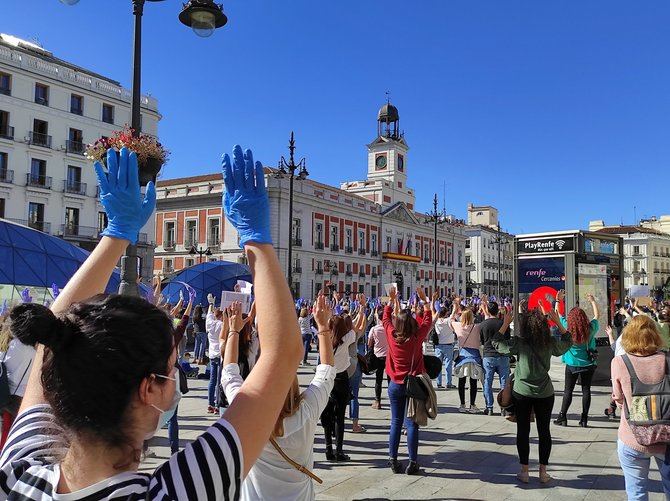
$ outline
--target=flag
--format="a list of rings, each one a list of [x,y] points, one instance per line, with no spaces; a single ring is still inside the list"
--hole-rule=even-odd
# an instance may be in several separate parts
[[[411,253],[411,246],[412,242],[411,240],[411,236],[409,236],[407,242],[406,247],[405,245],[405,250],[404,254],[406,255],[410,255]]]
[[[399,254],[403,254],[404,245],[404,238],[400,238],[402,239],[398,239],[398,252]]]

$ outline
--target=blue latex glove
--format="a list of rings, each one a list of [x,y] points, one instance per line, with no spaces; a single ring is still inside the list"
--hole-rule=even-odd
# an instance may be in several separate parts
[[[122,148],[118,157],[115,151],[111,149],[107,151],[107,159],[108,173],[99,162],[95,162],[94,166],[100,189],[100,202],[104,208],[108,218],[108,225],[101,235],[126,240],[133,244],[137,242],[139,232],[151,216],[155,207],[156,197],[154,182],[147,183],[146,192],[143,198],[140,189],[137,155],[126,148]]]
[[[243,154],[241,146],[236,145],[233,150],[233,158],[232,163],[228,154],[224,154],[222,163],[225,192],[223,199],[223,206],[227,218],[239,233],[241,247],[250,242],[265,244],[272,244],[270,233],[269,203],[265,183],[263,167],[260,162],[254,162],[252,152],[248,148]]]

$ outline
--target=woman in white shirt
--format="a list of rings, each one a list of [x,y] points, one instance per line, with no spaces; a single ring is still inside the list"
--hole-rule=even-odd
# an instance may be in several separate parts
[[[29,374],[29,369],[32,363],[35,353],[34,343],[29,339],[22,339],[12,336],[10,328],[0,321],[3,327],[0,336],[0,361],[4,362],[8,379],[9,399],[1,410],[2,414],[2,432],[0,438],[0,448],[4,446],[11,426],[18,412],[22,398],[25,392]]]
[[[438,338],[438,344],[435,345],[435,355],[442,361],[442,365],[446,372],[446,388],[451,389],[456,387],[452,383],[453,353],[454,355],[455,334],[452,328],[449,316],[449,311],[447,307],[443,307],[438,311],[435,310],[435,300],[431,305],[433,313],[434,324],[434,328]],[[437,387],[442,389],[442,371],[441,369],[437,379]]]
[[[321,364],[317,366],[316,373],[309,386],[301,394],[296,375],[292,386],[288,393],[272,434],[272,438],[280,449],[293,461],[308,470],[313,468],[313,447],[318,418],[325,407],[334,383],[335,374],[332,333],[329,326],[332,313],[325,296],[320,295],[314,307],[314,316],[318,326],[319,345]],[[272,442],[268,442],[241,487],[241,500],[315,500],[314,486],[311,477],[306,473],[297,469],[284,459]],[[225,319],[222,334],[222,343],[225,347],[222,380],[223,389],[229,402],[233,402],[242,382],[237,363],[237,344],[234,339],[244,324],[240,316],[233,311],[227,330]]]
[[[343,452],[344,424],[346,407],[350,399],[350,385],[347,370],[351,362],[348,349],[351,344],[355,342],[356,335],[354,330],[348,330],[346,320],[343,316],[337,315],[332,317],[330,326],[333,334],[334,359],[336,374],[333,388],[327,405],[321,415],[321,420],[324,431],[326,447],[326,459],[330,461],[347,461],[351,458]],[[333,432],[335,433],[336,443],[336,452],[333,452],[332,442]]]

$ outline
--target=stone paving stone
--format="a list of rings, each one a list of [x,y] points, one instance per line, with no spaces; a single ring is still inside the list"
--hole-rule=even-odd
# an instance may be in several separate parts
[[[439,416],[420,431],[419,462],[423,470],[418,476],[394,475],[387,466],[390,411],[385,387],[382,396],[383,410],[372,410],[374,379],[364,375],[364,386],[360,393],[360,421],[369,431],[364,434],[345,433],[345,450],[352,458],[352,462],[336,464],[325,461],[322,429],[318,427],[315,443],[315,473],[325,481],[315,487],[318,500],[381,499],[419,499],[548,500],[599,500],[616,501],[625,498],[623,475],[620,469],[616,449],[617,421],[609,421],[601,412],[609,404],[610,390],[605,387],[596,387],[593,393],[589,429],[576,426],[582,401],[579,386],[575,390],[568,428],[552,425],[553,445],[549,471],[555,479],[550,486],[539,485],[537,458],[538,450],[536,429],[531,427],[530,485],[520,485],[515,477],[519,468],[516,450],[516,426],[499,416],[459,414],[457,390],[438,391]],[[179,407],[181,444],[195,438],[216,420],[206,413],[206,381],[190,380],[191,390],[182,400]],[[168,457],[167,431],[162,429],[151,443],[159,458],[145,460],[141,469],[149,472]],[[557,394],[554,415],[558,413],[562,394],[564,365],[554,358],[551,374]],[[652,489],[650,500],[663,499],[659,473],[654,464],[651,469]],[[313,369],[300,367],[299,375],[300,384],[307,384],[313,375]],[[407,465],[406,437],[402,436],[398,458]],[[477,397],[477,406],[484,407],[481,387]],[[351,421],[347,419],[346,428],[351,430]]]

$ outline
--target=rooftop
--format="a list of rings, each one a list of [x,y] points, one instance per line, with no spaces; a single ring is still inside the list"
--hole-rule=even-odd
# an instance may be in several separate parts
[[[610,226],[595,230],[596,233],[615,234],[622,234],[643,233],[655,235],[668,236],[662,232],[651,228],[641,226],[629,225],[621,225],[619,226]]]

